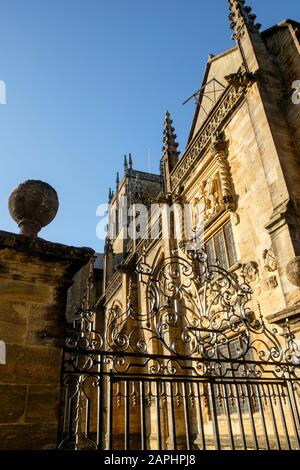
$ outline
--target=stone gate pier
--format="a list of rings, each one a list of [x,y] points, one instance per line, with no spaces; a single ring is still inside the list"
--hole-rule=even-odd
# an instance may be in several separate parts
[[[55,191],[46,183],[31,181],[17,187],[9,201],[11,215],[18,222],[21,234],[16,234],[0,231],[0,340],[5,343],[5,364],[0,364],[0,449],[55,449],[59,422],[60,380],[64,335],[67,292],[73,277],[81,268],[87,264],[93,254],[93,250],[86,248],[76,248],[47,241],[37,237],[39,230],[53,219],[59,206]]]

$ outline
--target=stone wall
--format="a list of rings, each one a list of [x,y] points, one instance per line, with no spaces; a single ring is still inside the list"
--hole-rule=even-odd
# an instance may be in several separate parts
[[[73,276],[88,262],[94,251],[86,248],[75,248],[48,242],[44,240],[0,231],[0,340],[4,341],[6,346],[6,364],[0,364],[0,449],[56,449],[59,420],[60,385],[67,291],[71,284]]]

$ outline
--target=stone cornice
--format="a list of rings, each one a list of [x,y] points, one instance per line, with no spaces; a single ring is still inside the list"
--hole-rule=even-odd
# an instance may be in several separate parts
[[[70,285],[75,274],[90,261],[94,254],[93,250],[89,248],[77,248],[51,242],[38,238],[1,231],[0,232],[0,276],[2,280],[7,280],[24,281],[32,284],[41,283],[46,283],[49,285],[57,285],[58,281],[61,287],[65,284]]]
[[[225,123],[236,108],[243,100],[245,96],[245,91],[247,87],[246,83],[244,87],[237,88],[233,86],[228,86],[224,91],[224,92],[194,138],[188,146],[183,156],[180,160],[171,174],[171,187],[173,191],[179,186],[195,164],[202,156],[216,133],[221,131]]]
[[[269,221],[268,222],[265,226],[265,228],[268,232],[270,235],[275,232],[279,230],[281,227],[290,222],[291,212],[293,209],[290,199],[287,199],[277,207],[274,210]]]
[[[80,248],[50,242],[40,238],[36,238],[4,231],[0,231],[0,252],[5,249],[12,249],[16,251],[28,254],[41,260],[62,261],[79,261],[84,266],[94,254],[94,250],[86,247]]]
[[[286,325],[287,320],[289,321],[291,329],[294,332],[299,331],[300,327],[299,328],[300,310],[300,304],[296,304],[274,314],[268,315],[267,320],[272,324],[276,324],[281,327],[284,328]]]

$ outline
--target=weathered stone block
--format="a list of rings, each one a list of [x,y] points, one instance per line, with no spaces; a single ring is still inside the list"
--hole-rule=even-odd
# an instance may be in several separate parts
[[[12,302],[16,300],[23,302],[29,302],[37,304],[43,304],[45,301],[45,299],[51,299],[52,290],[51,286],[33,282],[26,282],[19,280],[5,280],[1,279],[1,272],[0,277],[1,281],[0,286],[0,296],[2,300],[6,300]]]
[[[27,388],[25,385],[0,385],[0,423],[17,423],[22,417],[24,413],[26,400]]]
[[[34,346],[54,347],[55,348],[63,346],[64,332],[64,322],[65,312],[55,306],[43,307],[33,305],[30,310],[30,319],[28,323],[28,327],[27,342]]]
[[[31,384],[49,384],[53,383],[58,384],[60,379],[60,372],[62,351],[57,349],[43,348],[7,344],[6,358],[7,364],[1,365],[0,372],[0,383]]]
[[[35,423],[41,422],[54,423],[58,421],[59,413],[60,391],[60,387],[52,385],[30,385],[28,391],[28,395],[25,414],[25,423]]]
[[[12,424],[0,425],[0,450],[51,450],[56,448],[57,434],[57,426],[54,424],[42,423],[44,424]]]
[[[0,307],[0,339],[7,343],[16,343],[20,344],[26,342],[27,327],[28,307],[25,303],[21,302],[1,302]]]

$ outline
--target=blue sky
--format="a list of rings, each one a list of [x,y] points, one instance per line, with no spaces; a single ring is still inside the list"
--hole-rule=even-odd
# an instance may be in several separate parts
[[[208,53],[216,54],[233,45],[228,17],[227,0],[214,0],[207,2],[199,0],[1,0],[0,52],[0,79],[5,81],[7,88],[7,105],[0,105],[0,229],[16,232],[17,227],[8,214],[7,200],[13,188],[25,179],[41,179],[51,184],[59,193],[60,209],[56,218],[40,235],[48,240],[79,246],[90,246],[101,252],[103,243],[96,238],[96,207],[107,200],[108,188],[115,185],[116,171],[123,171],[123,154],[131,152],[137,169],[148,171],[148,152],[151,148],[151,171],[158,172],[162,143],[162,120],[166,109],[170,110],[176,129],[181,152],[185,145],[194,110],[192,102],[183,107],[182,102],[199,88]],[[287,17],[300,20],[299,0],[248,0],[264,29]]]

